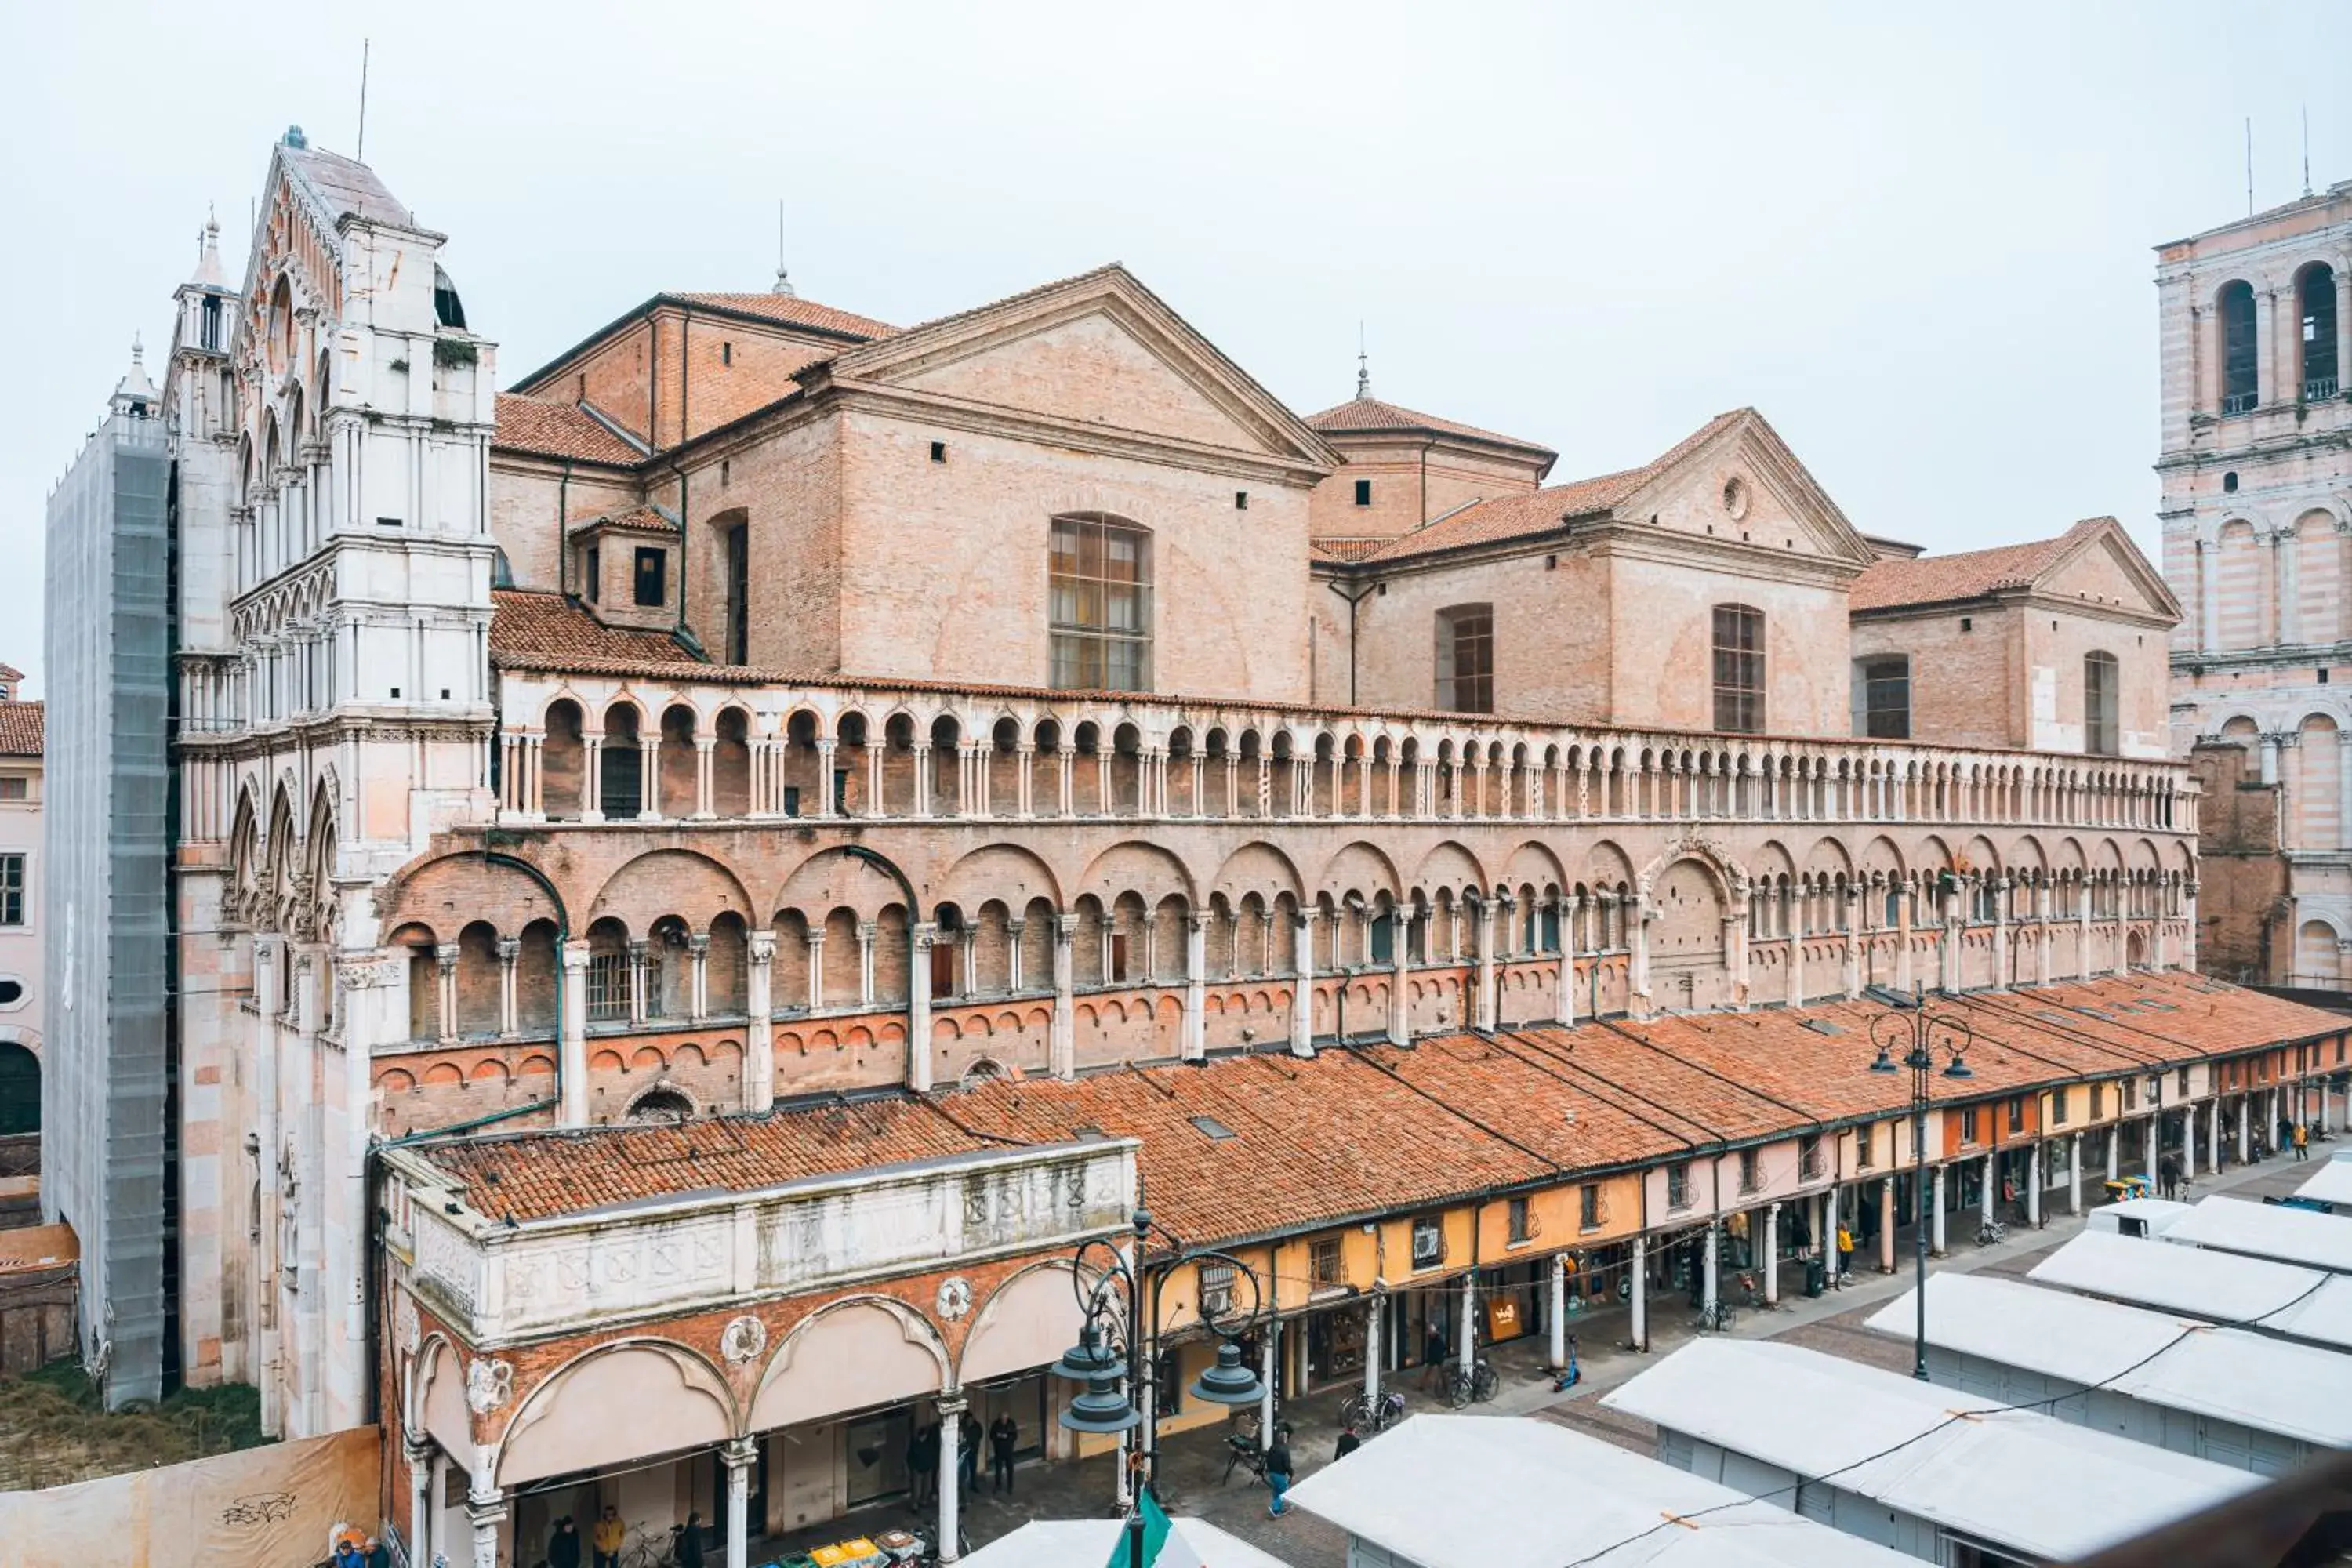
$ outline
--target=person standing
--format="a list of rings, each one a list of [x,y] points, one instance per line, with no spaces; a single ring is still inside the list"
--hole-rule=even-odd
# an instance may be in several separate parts
[[[1837,1257],[1837,1283],[1843,1285],[1850,1275],[1854,1242],[1850,1230],[1842,1220],[1836,1228],[1835,1246]]]
[[[568,1515],[558,1520],[547,1547],[548,1568],[580,1568],[582,1542],[573,1520]]]
[[[969,1497],[976,1494],[982,1447],[984,1430],[977,1416],[967,1408],[961,1416],[959,1430],[959,1468],[961,1496]]]
[[[988,1428],[990,1453],[990,1467],[993,1490],[1008,1494],[1013,1491],[1014,1458],[1018,1436],[1017,1425],[1008,1412],[1001,1412]]]
[[[606,1504],[593,1526],[591,1542],[593,1552],[593,1568],[619,1568],[619,1557],[625,1537],[625,1527],[614,1506]]]
[[[937,1472],[941,1448],[940,1425],[934,1421],[926,1423],[916,1430],[910,1441],[908,1457],[910,1478],[911,1500],[917,1507],[928,1504],[937,1498]]]
[[[388,1547],[377,1538],[370,1536],[363,1542],[363,1559],[367,1568],[391,1568],[391,1554]],[[575,1534],[572,1568],[577,1568],[577,1538]]]
[[[1361,1440],[1353,1423],[1349,1423],[1344,1426],[1335,1443],[1334,1460],[1342,1459],[1361,1447]]]
[[[690,1511],[678,1534],[676,1554],[677,1568],[705,1568],[703,1529],[698,1511]]]
[[[2296,1161],[2308,1161],[2307,1137],[2308,1131],[2306,1124],[2297,1121],[2293,1126],[2293,1138],[2294,1156]]]
[[[1277,1426],[1265,1457],[1266,1480],[1272,1494],[1269,1510],[1269,1517],[1278,1517],[1286,1513],[1285,1495],[1291,1483],[1293,1473],[1287,1427]]]

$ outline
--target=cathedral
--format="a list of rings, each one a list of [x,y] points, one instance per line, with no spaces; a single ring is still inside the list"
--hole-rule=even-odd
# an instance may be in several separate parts
[[[128,1279],[166,1280],[159,1310],[84,1322],[121,1385],[251,1381],[274,1433],[382,1425],[384,1531],[412,1563],[530,1563],[562,1514],[665,1529],[698,1511],[725,1553],[904,1491],[911,1426],[1010,1413],[1040,1463],[1100,1450],[1057,1426],[1050,1365],[1077,1336],[1074,1250],[1126,1237],[1136,1208],[1250,1265],[1187,1264],[1150,1331],[1181,1384],[1242,1319],[1269,1399],[1415,1367],[1433,1328],[1459,1349],[1607,1310],[1638,1346],[1654,1292],[1713,1293],[1727,1260],[1778,1275],[1850,1224],[1893,1262],[1897,1230],[2082,1200],[2085,1177],[2220,1160],[2284,1113],[2326,1115],[2343,1020],[2197,977],[2199,786],[2170,753],[2173,594],[2113,520],[2052,521],[2041,538],[1937,558],[1849,519],[1759,411],[1695,412],[1680,440],[1570,479],[1549,447],[1386,402],[1364,374],[1338,406],[1296,412],[1117,264],[906,327],[772,290],[658,293],[506,379],[428,232],[371,169],[289,134],[275,147],[241,276],[207,230],[157,394],[169,458],[168,929],[133,931],[90,918],[103,868],[51,879],[52,972],[103,973],[149,952],[172,985],[156,1215],[68,1182],[54,1201]],[[1874,989],[1942,991],[1979,1043],[1916,1141],[1904,1079],[1870,1070]],[[51,711],[53,795],[105,782]],[[53,627],[107,615],[106,594],[51,577]],[[51,1054],[110,1048],[68,1014]],[[957,1497],[943,1463],[937,1507],[951,1558]]]

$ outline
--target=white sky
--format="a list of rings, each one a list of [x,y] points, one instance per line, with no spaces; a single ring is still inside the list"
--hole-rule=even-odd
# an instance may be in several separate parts
[[[1302,414],[1351,395],[1358,320],[1368,323],[1375,393],[1402,405],[1542,440],[1562,452],[1555,480],[1638,464],[1723,408],[1759,405],[1860,528],[1953,550],[2038,536],[2100,511],[2122,516],[2153,555],[2157,395],[2152,246],[2244,213],[2243,116],[2254,117],[2256,199],[2267,207],[2300,192],[2300,112],[2308,104],[2314,183],[2352,177],[2352,119],[2340,92],[2352,8],[2321,0],[2293,5],[2055,3],[1887,8],[1787,5],[1047,5],[549,4],[478,0],[467,6],[0,5],[0,56],[18,67],[0,104],[0,279],[19,370],[0,384],[0,655],[38,677],[43,500],[95,423],[140,330],[158,363],[208,202],[217,204],[234,279],[271,141],[295,121],[321,147],[353,151],[362,35],[373,37],[367,157],[422,222],[452,237],[445,260],[509,382],[658,289],[761,289],[772,279],[776,198],[789,202],[791,272],[803,296],[905,324],[1118,258]]]

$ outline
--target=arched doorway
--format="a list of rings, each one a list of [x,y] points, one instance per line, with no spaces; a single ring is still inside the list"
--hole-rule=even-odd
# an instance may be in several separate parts
[[[0,1042],[0,1135],[38,1133],[41,1126],[41,1092],[39,1059],[26,1047],[15,1042]]]

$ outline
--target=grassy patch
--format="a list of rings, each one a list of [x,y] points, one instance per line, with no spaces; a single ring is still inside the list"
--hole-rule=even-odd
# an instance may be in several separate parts
[[[0,1489],[28,1489],[65,1484],[258,1446],[266,1440],[260,1429],[257,1390],[247,1384],[177,1391],[151,1409],[108,1414],[102,1410],[98,1387],[78,1363],[67,1360],[15,1378],[0,1379]]]

